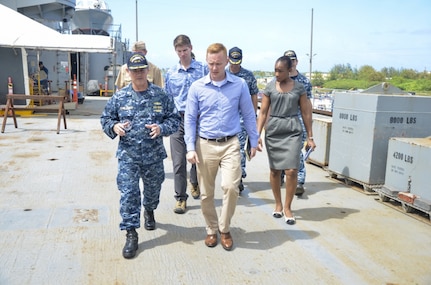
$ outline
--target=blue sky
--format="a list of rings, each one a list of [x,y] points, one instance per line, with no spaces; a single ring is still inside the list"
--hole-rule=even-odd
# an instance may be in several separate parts
[[[301,0],[297,1],[285,0],[220,0],[216,1],[194,0],[138,0],[138,39],[146,42],[148,51],[147,58],[160,67],[170,67],[178,61],[171,41],[179,34],[186,34],[191,38],[194,52],[199,60],[204,61],[206,49],[210,43],[218,42],[223,43],[228,49],[236,45],[243,50],[243,67],[252,70],[272,71],[276,59],[289,49],[295,50],[299,60],[298,69],[302,72],[309,72],[309,58],[311,43],[311,11],[313,7],[313,16],[312,71],[328,71],[337,64],[349,64],[354,68],[359,68],[364,65],[371,65],[377,70],[387,67],[414,69],[418,71],[431,70],[431,0],[394,1],[384,0]],[[131,44],[136,40],[136,0],[106,0],[114,17],[114,24],[121,24],[123,37],[129,39]]]

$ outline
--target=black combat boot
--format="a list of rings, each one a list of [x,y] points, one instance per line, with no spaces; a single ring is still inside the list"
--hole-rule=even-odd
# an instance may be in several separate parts
[[[145,221],[144,226],[146,230],[154,230],[156,226],[156,223],[154,217],[154,211],[149,211],[145,210],[144,213],[144,219]]]
[[[244,189],[244,187],[242,179],[240,181],[239,187],[238,185],[239,190],[240,194]]]
[[[136,254],[136,252],[138,248],[138,235],[135,229],[133,228],[129,230],[127,230],[126,238],[126,242],[125,245],[123,249],[123,257],[129,259],[129,258],[133,258]]]

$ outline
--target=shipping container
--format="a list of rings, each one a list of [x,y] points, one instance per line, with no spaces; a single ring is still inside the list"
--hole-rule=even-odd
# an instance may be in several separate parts
[[[407,205],[427,212],[431,211],[431,189],[429,182],[431,171],[430,167],[431,157],[431,137],[425,138],[390,138],[388,146],[388,151],[385,180],[384,186],[378,191],[382,201],[386,201],[390,198],[404,202],[406,202],[405,209],[408,210]],[[408,199],[401,195],[409,192]]]
[[[331,133],[332,117],[317,114],[313,114],[313,125],[312,123],[314,141],[315,141],[317,147],[315,149],[310,155],[308,159],[311,163],[316,164],[323,167],[328,165],[329,159],[330,143]]]
[[[426,137],[431,135],[431,97],[423,96],[397,95],[386,95],[362,93],[336,92],[334,98],[334,107],[332,119],[331,140],[328,169],[333,177],[339,175],[363,185],[365,190],[371,190],[376,187],[381,187],[385,181],[386,164],[389,138],[394,137]]]

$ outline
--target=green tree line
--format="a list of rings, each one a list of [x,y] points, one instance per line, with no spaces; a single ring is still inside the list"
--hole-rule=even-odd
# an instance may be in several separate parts
[[[411,69],[396,69],[392,67],[385,67],[378,71],[369,65],[365,65],[359,68],[352,68],[350,64],[337,64],[327,73],[316,71],[313,72],[311,82],[314,87],[321,87],[327,89],[342,89],[346,90],[365,89],[383,82],[387,82],[407,92],[414,92],[418,94],[422,94],[431,95],[431,73],[427,71],[418,72],[418,71]],[[268,78],[274,76],[273,71],[252,71],[256,78]],[[263,89],[266,86],[259,84],[259,89]]]
[[[313,72],[311,81],[313,86],[317,86],[330,89],[365,89],[380,83],[383,82],[387,82],[407,92],[411,92],[427,94],[431,94],[431,73],[426,71],[418,72],[412,69],[396,69],[392,67],[388,68],[387,67],[383,68],[379,71],[375,70],[372,66],[368,65],[361,66],[359,69],[355,68],[352,68],[350,64],[337,64],[326,74],[319,72]]]

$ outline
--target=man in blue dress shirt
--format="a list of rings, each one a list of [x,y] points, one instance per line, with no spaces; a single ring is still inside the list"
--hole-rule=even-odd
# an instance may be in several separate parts
[[[218,231],[220,235],[220,242],[225,250],[232,250],[233,242],[230,232],[230,223],[235,210],[239,191],[238,187],[241,179],[241,165],[240,146],[237,134],[241,131],[240,118],[240,112],[244,120],[244,124],[250,139],[251,146],[250,157],[254,157],[258,149],[258,136],[256,124],[256,117],[247,84],[244,79],[232,75],[225,70],[228,63],[227,48],[221,43],[213,43],[207,49],[206,59],[209,69],[209,74],[193,83],[188,92],[184,118],[185,141],[187,148],[187,160],[193,164],[197,164],[197,174],[201,192],[201,209],[206,222],[207,236],[204,243],[209,247],[217,246],[218,240]],[[219,167],[221,171],[221,186],[223,193],[221,213],[219,218],[214,203],[215,181]]]

